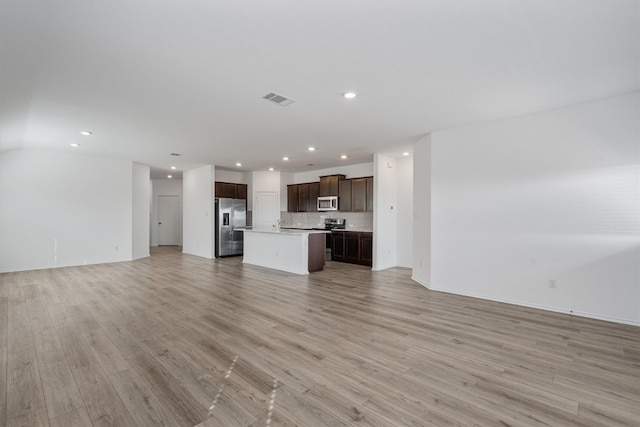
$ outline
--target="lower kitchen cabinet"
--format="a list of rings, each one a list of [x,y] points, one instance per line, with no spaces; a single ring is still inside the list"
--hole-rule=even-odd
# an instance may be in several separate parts
[[[361,258],[362,263],[363,265],[372,266],[372,260],[373,244],[372,233],[360,233]]]
[[[334,231],[332,234],[332,261],[343,262],[368,266],[372,266],[372,232],[367,232]]]
[[[332,245],[331,260],[336,261],[345,262],[344,240],[344,236],[345,232],[332,232]]]
[[[360,238],[359,233],[345,232],[344,245],[345,243],[345,261],[349,263],[357,264],[361,264],[361,251]]]

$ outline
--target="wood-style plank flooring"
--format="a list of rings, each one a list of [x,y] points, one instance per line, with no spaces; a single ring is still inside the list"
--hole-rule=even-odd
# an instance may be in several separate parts
[[[632,327],[430,291],[410,280],[410,270],[397,268],[376,273],[356,265],[329,263],[325,270],[305,277],[242,264],[240,258],[209,260],[181,254],[177,248],[154,248],[151,258],[130,262],[0,274],[0,426],[387,426],[506,425],[593,426],[640,425],[640,328]]]

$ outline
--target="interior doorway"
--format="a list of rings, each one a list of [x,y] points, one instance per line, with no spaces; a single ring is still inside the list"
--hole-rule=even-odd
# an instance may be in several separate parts
[[[180,221],[180,197],[176,195],[158,195],[158,232],[157,236],[158,241],[158,245],[165,246],[178,246],[181,244],[180,239],[180,231],[181,226]]]
[[[253,228],[271,228],[275,226],[280,217],[280,209],[278,192],[264,191],[258,191],[256,195],[256,200],[254,204],[253,217]]]

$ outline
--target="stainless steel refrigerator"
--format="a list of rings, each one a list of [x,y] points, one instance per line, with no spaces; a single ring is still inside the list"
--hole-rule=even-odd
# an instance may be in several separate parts
[[[243,254],[243,232],[238,229],[246,227],[246,200],[241,199],[219,198],[215,198],[215,257],[219,257]]]

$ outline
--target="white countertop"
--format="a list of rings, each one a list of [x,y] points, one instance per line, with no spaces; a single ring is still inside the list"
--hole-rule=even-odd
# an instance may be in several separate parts
[[[324,230],[315,230],[293,229],[285,229],[281,228],[280,230],[272,229],[252,229],[246,228],[241,231],[249,232],[262,233],[275,234],[290,235],[313,234],[325,234],[330,233],[330,231]]]
[[[335,229],[332,231],[339,232],[373,232],[373,230],[372,229],[360,228],[348,228],[344,229]]]

